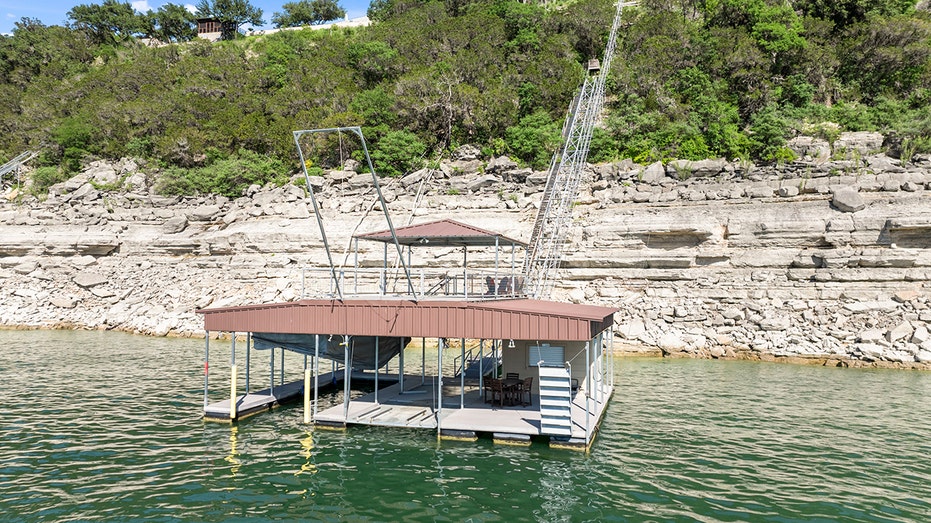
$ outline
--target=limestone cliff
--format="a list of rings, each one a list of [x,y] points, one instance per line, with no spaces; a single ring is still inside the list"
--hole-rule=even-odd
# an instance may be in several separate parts
[[[677,355],[803,360],[823,364],[927,367],[931,359],[931,158],[916,158],[908,165],[884,156],[861,156],[833,161],[800,151],[804,160],[774,169],[715,160],[639,166],[629,161],[593,166],[575,211],[575,227],[553,298],[618,306],[616,337],[626,349]],[[253,188],[243,198],[167,198],[154,195],[137,166],[129,160],[113,165],[99,163],[51,191],[47,199],[5,198],[0,206],[0,324],[9,327],[69,327],[122,330],[155,335],[202,336],[198,307],[297,300],[302,292],[302,269],[326,267],[319,232],[303,187]],[[435,170],[423,170],[384,184],[395,225],[448,217],[527,241],[545,177],[500,158],[486,161],[467,148]],[[367,177],[341,170],[313,180],[331,243],[341,263],[353,233],[385,228],[373,201]],[[446,250],[413,257],[414,268],[461,266],[461,251]],[[381,259],[381,247],[360,245],[361,255]],[[469,258],[470,264],[489,267],[494,261],[488,254]],[[101,186],[123,186],[119,191],[100,191]]]

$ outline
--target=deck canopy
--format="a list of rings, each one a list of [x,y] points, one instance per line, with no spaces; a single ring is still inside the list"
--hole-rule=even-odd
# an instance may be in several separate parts
[[[504,246],[509,245],[526,248],[526,244],[522,242],[491,231],[486,230],[449,219],[445,219],[395,229],[398,243],[402,245],[413,246],[447,247],[452,246]],[[355,235],[355,238],[389,243],[393,242],[390,230]]]
[[[413,301],[392,299],[376,300],[337,300],[321,299],[284,303],[197,310],[204,316],[205,330],[210,331],[366,336],[529,340],[588,341],[612,325],[615,308],[524,299],[489,301]]]

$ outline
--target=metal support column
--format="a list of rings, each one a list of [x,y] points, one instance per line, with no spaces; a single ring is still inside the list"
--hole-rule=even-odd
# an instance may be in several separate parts
[[[351,365],[351,360],[349,336],[343,335],[344,357],[344,421],[348,421],[348,415],[350,395]]]
[[[406,347],[402,346],[399,353],[399,388],[400,392],[404,393],[404,353]]]
[[[484,362],[484,339],[479,340],[479,347],[480,351],[479,358],[479,389],[480,397],[483,401],[485,397],[484,392],[484,382],[483,384],[484,374],[483,364]]]
[[[462,366],[459,372],[459,408],[464,410],[465,406],[465,338],[459,338],[459,342],[462,347],[462,355],[460,356],[462,359]]]
[[[468,299],[468,284],[467,253],[467,247],[463,245],[463,296]]]
[[[204,408],[206,409],[208,405],[208,390],[209,368],[209,344],[210,332],[205,330],[205,345],[204,368]]]
[[[319,335],[315,335],[315,343],[314,366],[314,392],[313,415],[313,419],[316,420],[319,391]]]
[[[379,336],[375,336],[375,361],[374,365],[375,369],[375,382],[374,401],[377,406],[379,403],[378,399],[379,385]]]
[[[590,397],[591,381],[592,381],[590,364],[591,358],[590,352],[591,350],[591,342],[587,341],[585,346],[586,360],[586,379],[585,402],[585,424],[586,446],[590,440],[590,406],[589,401]]]
[[[230,419],[236,419],[237,397],[237,369],[235,355],[236,357],[236,332],[231,332],[231,370],[230,393],[230,408],[229,415]]]
[[[442,354],[444,346],[444,338],[438,338],[438,360],[437,383],[437,412],[436,416],[437,426],[437,433],[440,434],[441,428],[441,418],[443,405],[442,400],[443,397],[442,392],[443,383],[442,378]]]
[[[270,350],[270,385],[269,394],[274,396],[274,362],[275,350],[273,346]]]
[[[252,337],[252,332],[247,333],[246,348],[246,383],[245,385],[246,393],[248,393],[250,389],[250,369]]]
[[[310,369],[308,366],[308,357],[305,353],[304,358],[304,366],[303,364],[304,376],[303,396],[304,402],[304,423],[308,425],[311,421],[310,402],[310,390],[311,382]]]

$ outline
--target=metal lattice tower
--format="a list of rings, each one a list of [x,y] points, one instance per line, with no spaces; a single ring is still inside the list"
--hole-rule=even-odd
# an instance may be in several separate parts
[[[616,11],[599,73],[587,77],[569,109],[562,135],[562,147],[555,153],[550,165],[548,177],[529,243],[529,254],[525,260],[524,271],[526,279],[525,287],[532,298],[548,298],[552,290],[555,274],[561,262],[562,254],[572,222],[572,207],[577,197],[582,176],[585,167],[594,126],[603,106],[605,81],[610,70],[623,8],[635,6],[637,2],[619,2]]]

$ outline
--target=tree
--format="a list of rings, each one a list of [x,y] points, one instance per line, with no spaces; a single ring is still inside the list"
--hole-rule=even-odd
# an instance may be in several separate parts
[[[196,21],[194,14],[182,5],[168,3],[162,6],[156,11],[150,10],[144,15],[146,27],[144,31],[147,36],[163,42],[172,42],[189,41],[197,36],[195,25]]]
[[[795,0],[792,4],[795,9],[799,9],[803,13],[814,17],[827,19],[833,22],[836,28],[843,29],[849,26],[864,21],[870,13],[885,16],[889,16],[906,13],[914,9],[916,2],[912,0]]]
[[[260,25],[264,23],[262,18],[263,10],[252,5],[248,0],[201,0],[195,7],[199,16],[216,19],[221,25],[221,40],[231,40],[236,38],[240,26],[246,23],[250,23],[254,25]]]
[[[285,3],[282,7],[284,11],[275,13],[270,20],[277,28],[288,27],[294,27],[306,25],[313,25],[345,17],[347,12],[334,0],[299,0],[299,1]]]
[[[75,6],[67,13],[68,19],[73,21],[71,25],[74,29],[86,32],[95,43],[100,44],[116,41],[124,40],[141,31],[143,27],[142,19],[136,15],[131,5],[127,2],[121,2],[117,0],[104,0],[102,4],[83,4]]]

